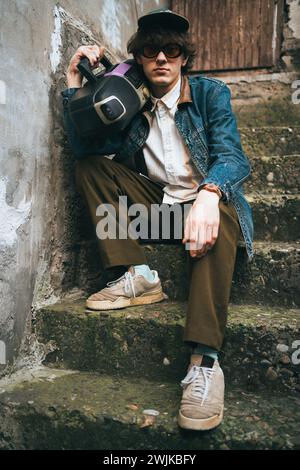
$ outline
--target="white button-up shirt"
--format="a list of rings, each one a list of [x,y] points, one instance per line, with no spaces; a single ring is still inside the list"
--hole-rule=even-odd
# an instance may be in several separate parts
[[[163,190],[164,192],[163,203],[172,204],[176,202],[182,202],[191,200],[197,198],[197,190],[202,180],[201,175],[191,160],[188,148],[184,142],[177,129],[174,118],[180,96],[181,82],[180,78],[173,88],[165,95],[160,99],[151,96],[153,106],[150,112],[145,113],[150,122],[150,132],[143,148],[143,152],[149,178],[154,181],[164,184]]]

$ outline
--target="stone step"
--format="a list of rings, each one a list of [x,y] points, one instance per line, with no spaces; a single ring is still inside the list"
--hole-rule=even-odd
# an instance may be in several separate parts
[[[194,432],[180,429],[177,424],[177,415],[182,392],[179,382],[167,383],[160,381],[150,381],[145,370],[145,377],[134,380],[130,378],[114,377],[89,373],[49,370],[31,371],[29,382],[24,379],[0,386],[0,450],[18,450],[27,449],[76,450],[175,449],[190,450],[217,449],[300,449],[299,425],[300,413],[299,398],[291,394],[281,395],[274,392],[260,394],[227,387],[225,398],[225,416],[222,424],[213,432]],[[143,412],[150,409],[157,411],[158,415],[153,419]]]
[[[248,88],[253,86],[244,80],[244,85],[245,89],[241,92],[241,81],[236,85],[229,84],[233,92],[232,106],[236,116],[237,120],[239,126],[253,127],[266,126],[293,126],[300,121],[300,107],[292,103],[291,96],[291,84],[287,85],[283,95],[279,97],[277,88],[270,90],[268,78],[265,82],[259,82],[259,88],[255,88],[252,95]],[[238,90],[236,94],[232,88],[236,86]],[[295,74],[295,81],[297,78],[297,74]],[[262,88],[265,83],[266,88]]]
[[[271,305],[279,305],[293,307],[300,306],[300,242],[288,243],[276,243],[256,242],[254,245],[255,254],[251,263],[245,262],[245,249],[240,248],[237,253],[236,267],[233,279],[233,286],[232,290],[231,301],[237,303],[245,302],[252,303],[263,303]]]
[[[300,305],[299,285],[300,265],[300,243],[274,243],[256,242],[254,246],[255,254],[251,262],[248,261],[245,248],[241,246],[238,250],[231,294],[231,302],[236,303],[264,303],[272,305],[283,305],[292,307]],[[187,299],[188,285],[188,280],[186,272],[186,254],[183,246],[161,245],[146,245],[145,249],[150,268],[158,270],[166,292],[173,299],[183,300]]]
[[[281,192],[274,191],[274,193],[255,190],[248,192],[245,195],[251,206],[253,213],[253,218],[255,231],[254,236],[255,240],[260,241],[294,241],[300,238],[300,225],[299,221],[300,215],[300,192],[293,194],[285,194]],[[89,231],[86,236],[91,238],[95,235]]]
[[[247,156],[251,157],[280,155],[298,155],[300,146],[300,126],[288,127],[279,127],[272,126],[268,127],[252,127],[254,128],[242,127],[239,128],[243,149]]]
[[[46,349],[50,351],[45,358],[45,364],[63,368],[95,371],[105,373],[141,377],[147,372],[147,377],[154,379],[173,380],[184,374],[191,350],[182,340],[183,336],[187,306],[185,302],[164,301],[156,304],[111,311],[85,313],[85,302],[68,300],[42,309],[37,312],[35,324],[35,331],[38,341],[46,345]],[[294,341],[300,338],[300,310],[249,305],[239,306],[230,304],[229,309],[229,317],[226,332],[226,339],[220,355],[220,360],[230,383],[239,385],[243,384],[253,390],[272,387],[300,388],[297,366],[293,364]],[[278,351],[278,343],[282,345]]]
[[[231,302],[236,303],[261,303],[294,307],[300,306],[299,288],[300,284],[300,242],[287,243],[283,242],[272,243],[266,242],[254,242],[255,254],[251,262],[248,261],[245,248],[241,245],[238,249],[231,296]],[[158,271],[165,291],[171,300],[187,300],[188,282],[186,267],[186,259],[187,253],[182,245],[159,244],[145,244],[144,247],[149,266]],[[84,293],[90,293],[98,290],[98,281],[101,274],[101,265],[96,242],[81,243],[77,246],[72,270],[73,276],[73,285],[80,286]]]
[[[255,233],[255,240],[272,241],[284,241],[289,242],[299,240],[300,236],[300,195],[259,194],[250,194],[246,195],[246,198],[252,207]]]
[[[300,154],[296,155],[268,156],[252,156],[250,159],[252,170],[250,179],[245,182],[245,193],[264,193],[276,194],[280,193],[291,194],[296,194],[300,192]]]

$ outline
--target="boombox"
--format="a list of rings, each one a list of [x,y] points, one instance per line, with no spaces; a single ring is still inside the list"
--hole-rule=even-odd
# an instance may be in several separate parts
[[[93,73],[88,58],[83,58],[78,66],[78,68],[87,80],[86,84],[81,88],[78,89],[69,102],[69,109],[70,117],[78,133],[83,137],[94,137],[103,135],[111,135],[123,131],[129,124],[138,111],[142,109],[149,97],[150,93],[148,88],[144,81],[144,77],[140,67],[134,60],[128,60],[114,66],[105,56],[100,60],[106,69],[98,74]]]

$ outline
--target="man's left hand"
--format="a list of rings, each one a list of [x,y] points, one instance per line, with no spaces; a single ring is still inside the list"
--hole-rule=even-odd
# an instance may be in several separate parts
[[[189,213],[185,224],[184,237],[181,243],[189,243],[189,248],[191,257],[196,258],[200,258],[206,254],[208,250],[212,248],[217,240],[220,220],[219,197],[216,193],[204,190],[201,190],[198,195]]]

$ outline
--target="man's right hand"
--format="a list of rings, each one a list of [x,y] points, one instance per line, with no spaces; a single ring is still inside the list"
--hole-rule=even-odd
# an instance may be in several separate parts
[[[82,86],[83,76],[77,68],[77,66],[83,57],[87,57],[88,58],[92,68],[98,67],[99,61],[103,56],[106,49],[95,44],[90,46],[81,46],[77,49],[75,53],[71,59],[68,67],[66,77],[67,75],[67,88],[78,88]]]

